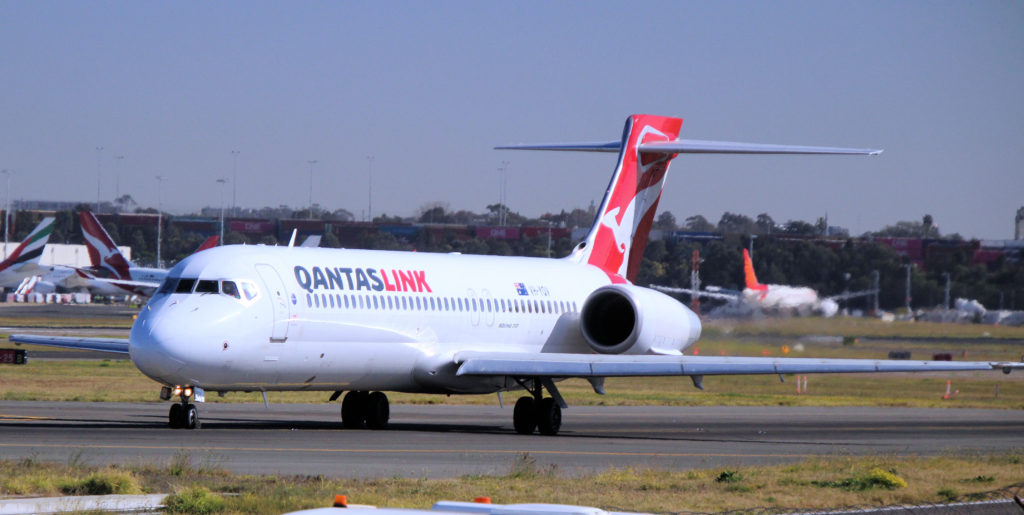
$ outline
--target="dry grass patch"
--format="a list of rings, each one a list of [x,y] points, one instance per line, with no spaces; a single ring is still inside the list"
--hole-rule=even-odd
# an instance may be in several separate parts
[[[786,336],[823,335],[883,338],[965,338],[1024,339],[1024,327],[1016,327],[989,325],[899,321],[887,322],[872,318],[856,318],[836,317],[832,318],[810,317],[795,317],[791,318],[735,319],[708,319],[704,321],[705,335],[716,335],[720,334]]]
[[[426,508],[439,500],[467,500],[485,495],[497,503],[520,503],[531,502],[577,504],[622,511],[677,512],[711,512],[736,511],[783,512],[787,510],[930,503],[1006,498],[1024,491],[1024,454],[1008,453],[1003,455],[947,456],[931,458],[823,457],[789,465],[692,470],[610,469],[594,474],[566,477],[553,467],[539,467],[529,454],[513,458],[506,474],[438,479],[412,478],[333,479],[320,476],[289,477],[234,475],[212,466],[194,466],[188,455],[178,455],[167,463],[97,468],[75,464],[63,465],[26,460],[17,462],[0,461],[0,495],[60,495],[62,483],[87,483],[90,477],[103,477],[137,485],[141,491],[173,493],[168,505],[173,513],[275,513],[329,505],[335,494],[345,494],[355,503],[394,507]]]

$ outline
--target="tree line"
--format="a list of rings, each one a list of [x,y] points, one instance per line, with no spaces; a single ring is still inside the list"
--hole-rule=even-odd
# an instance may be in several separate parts
[[[811,223],[793,220],[779,225],[765,213],[754,218],[726,212],[715,225],[697,214],[678,224],[671,212],[662,212],[654,225],[670,236],[649,241],[636,283],[689,287],[693,250],[700,250],[702,284],[732,289],[743,289],[742,250],[753,243],[755,269],[760,282],[815,287],[823,296],[872,288],[874,271],[879,271],[881,308],[895,309],[905,305],[905,266],[911,262],[886,244],[863,237],[817,238],[829,230],[824,219]],[[975,264],[972,247],[965,244],[945,252],[924,257],[923,266],[911,266],[912,306],[929,307],[943,303],[947,273],[951,284],[951,298],[975,298],[989,308],[1024,309],[1024,267],[1018,259],[1006,254],[990,264]],[[567,237],[553,239],[550,243],[545,235],[507,240],[467,237],[465,232],[441,228],[421,231],[408,238],[366,227],[345,243],[347,247],[372,249],[559,258],[569,254],[576,242]],[[475,224],[491,222],[503,211],[510,225],[545,225],[590,227],[594,209],[565,211],[530,219],[499,205],[488,206],[488,213],[449,212],[443,204],[427,205],[414,219],[381,216],[374,218],[376,223]],[[132,246],[134,260],[141,264],[156,264],[156,226],[119,226],[109,223],[104,226],[119,245]],[[184,231],[165,221],[161,252],[164,264],[172,264],[192,253],[205,240],[205,235]],[[930,215],[918,222],[898,222],[866,236],[887,237],[942,238]],[[84,244],[76,211],[58,211],[50,242]],[[284,244],[273,235],[253,237],[227,230],[224,244]],[[38,221],[39,213],[17,212],[13,242],[22,239]],[[673,236],[677,230],[719,233],[720,239],[694,241]],[[334,248],[343,246],[334,231],[324,234],[320,246]],[[868,307],[869,299],[850,300],[850,307]],[[944,237],[952,241],[962,240],[958,234]]]

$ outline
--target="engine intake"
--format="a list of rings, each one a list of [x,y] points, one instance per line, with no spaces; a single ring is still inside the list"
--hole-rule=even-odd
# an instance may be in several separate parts
[[[674,353],[687,347],[699,338],[701,330],[699,318],[681,303],[662,293],[633,285],[616,284],[597,288],[584,303],[580,314],[581,329],[588,344],[594,351],[605,354],[657,354]]]

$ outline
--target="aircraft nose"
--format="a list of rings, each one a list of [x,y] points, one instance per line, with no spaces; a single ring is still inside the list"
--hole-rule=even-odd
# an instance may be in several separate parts
[[[690,331],[689,338],[690,343],[696,342],[700,337],[702,330],[702,325],[699,316],[693,311],[688,309],[687,314]]]
[[[165,309],[155,309],[150,304],[140,313],[131,330],[129,351],[131,359],[138,369],[148,376],[164,382],[173,382],[173,378],[184,365],[180,355],[178,339],[187,326],[182,327],[173,320],[174,315]],[[176,325],[182,331],[172,331]]]

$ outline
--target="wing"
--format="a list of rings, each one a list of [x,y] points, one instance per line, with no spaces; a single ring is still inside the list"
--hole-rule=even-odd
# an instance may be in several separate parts
[[[853,292],[848,292],[835,295],[827,297],[823,300],[830,300],[837,301],[844,300],[866,296],[875,294],[878,290],[871,289],[869,290],[865,290]]]
[[[740,299],[740,293],[725,293],[720,291],[698,290],[656,285],[652,284],[648,286],[652,289],[668,293],[686,294],[686,295],[730,301],[734,301]]]
[[[134,293],[148,297],[152,296],[161,285],[159,282],[134,280],[100,277],[87,270],[75,268],[77,275],[86,281],[93,281],[101,283],[106,283],[125,290],[125,293]]]
[[[460,365],[456,375],[477,376],[561,377],[683,376],[777,374],[950,371],[1001,370],[1006,373],[1015,368],[1024,368],[1024,362],[972,362],[848,359],[782,358],[748,357],[621,355],[541,353],[535,354],[466,351],[455,354],[455,362]]]
[[[22,344],[31,344],[85,350],[119,353],[129,354],[129,339],[103,338],[64,337],[37,335],[15,334],[8,337],[11,342]]]

